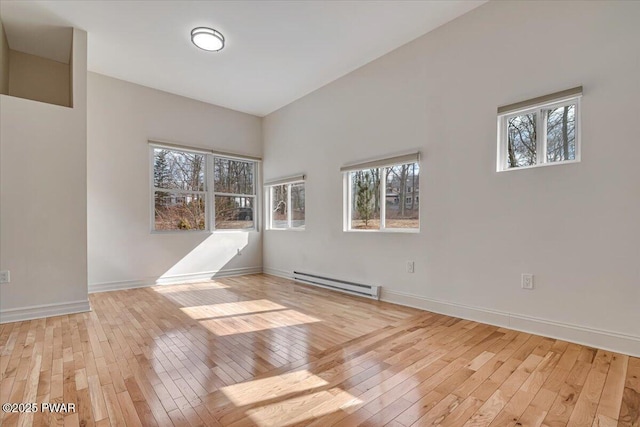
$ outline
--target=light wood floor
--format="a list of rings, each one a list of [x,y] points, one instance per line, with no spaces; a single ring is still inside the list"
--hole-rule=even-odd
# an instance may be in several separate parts
[[[265,275],[253,275],[197,284],[155,287],[90,295],[93,312],[0,325],[0,402],[76,402],[78,409],[74,414],[0,414],[2,426],[25,425],[162,425],[357,426],[385,426],[435,425],[458,426],[640,426],[640,359],[529,334],[294,284],[290,281]]]

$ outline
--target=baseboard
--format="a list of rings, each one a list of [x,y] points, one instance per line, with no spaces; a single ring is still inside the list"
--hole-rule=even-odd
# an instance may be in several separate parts
[[[262,273],[262,267],[245,267],[241,268],[225,269],[215,271],[202,272],[165,276],[158,278],[152,277],[135,280],[108,282],[98,283],[89,285],[89,293],[102,292],[130,289],[159,285],[167,285],[183,283],[190,283],[218,278],[252,274]]]
[[[0,323],[7,323],[23,321],[55,316],[72,314],[91,311],[91,308],[88,300],[80,301],[32,306],[12,309],[0,310]]]
[[[125,281],[107,282],[93,284],[89,284],[88,289],[88,293],[104,292],[121,290],[138,288],[151,286],[155,285],[155,280],[151,278],[147,279]]]
[[[158,278],[155,282],[156,285],[164,285],[171,284],[195,282],[203,280],[208,280],[218,278],[244,275],[262,273],[262,267],[242,267],[244,268],[222,269],[223,270],[205,272],[166,276]]]
[[[291,271],[268,267],[264,267],[263,270],[264,274],[272,275],[275,276],[288,279],[293,279],[293,272]]]
[[[393,303],[451,316],[535,334],[620,353],[640,357],[640,337],[604,330],[586,327],[511,313],[437,300],[411,294],[389,290],[383,287],[381,300]]]

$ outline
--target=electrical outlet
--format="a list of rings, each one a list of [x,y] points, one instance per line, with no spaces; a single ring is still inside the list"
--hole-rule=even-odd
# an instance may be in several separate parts
[[[407,273],[414,273],[414,261],[407,261],[406,265],[407,271]]]
[[[10,273],[7,269],[7,271],[0,271],[0,284],[5,283],[9,283],[10,281]]]
[[[527,273],[523,273],[521,277],[521,285],[523,289],[531,290],[534,289],[534,278],[533,274]]]

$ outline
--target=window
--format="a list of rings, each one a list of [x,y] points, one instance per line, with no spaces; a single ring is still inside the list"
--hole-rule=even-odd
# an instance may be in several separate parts
[[[151,145],[153,179],[152,231],[190,231],[224,229],[230,230],[255,229],[254,215],[256,204],[255,181],[256,161],[232,158],[200,151]]]
[[[499,132],[497,170],[502,171],[523,168],[579,161],[579,111],[582,86],[573,89],[507,106],[498,108],[498,126]]]
[[[162,231],[175,230],[205,230],[207,226],[205,205],[207,201],[205,185],[206,171],[205,158],[203,154],[154,148],[153,176],[154,196],[154,229]]]
[[[305,189],[304,176],[300,176],[272,182],[266,184],[265,189],[267,204],[267,221],[268,229],[275,230],[304,230],[305,226]]]
[[[420,170],[418,153],[414,154],[341,168],[345,177],[345,231],[393,231],[398,232],[419,231],[419,190],[420,186],[419,177]]]
[[[214,181],[215,229],[254,229],[255,195],[254,172],[254,163],[245,161],[226,158],[215,156],[214,161]]]

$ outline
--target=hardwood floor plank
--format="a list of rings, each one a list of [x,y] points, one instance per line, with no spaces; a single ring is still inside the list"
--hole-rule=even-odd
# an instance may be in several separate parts
[[[91,294],[92,312],[0,325],[0,397],[3,402],[76,403],[76,413],[0,414],[1,426],[31,425],[124,426],[380,426],[407,427],[413,425],[523,427],[607,426],[640,426],[640,359],[557,340],[396,305],[341,294],[266,275],[258,274],[210,281]]]
[[[609,371],[602,391],[602,395],[596,412],[595,421],[596,425],[601,426],[605,426],[612,423],[617,424],[618,414],[619,416],[625,385],[625,377],[628,367],[629,357],[625,355],[621,355],[613,354]]]
[[[629,358],[624,390],[623,393],[620,412],[618,418],[619,426],[630,427],[636,427],[640,426],[640,358]]]
[[[571,427],[582,426],[591,426],[600,400],[611,361],[612,355],[610,352],[606,352],[602,350],[598,350],[594,362],[579,396],[574,409],[567,425]]]

